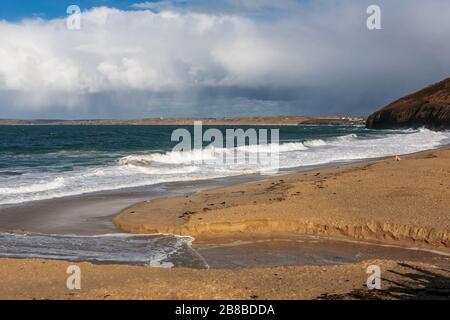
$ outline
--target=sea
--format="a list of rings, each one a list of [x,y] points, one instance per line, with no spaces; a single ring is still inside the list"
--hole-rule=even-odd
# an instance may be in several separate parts
[[[239,166],[198,161],[200,159],[219,157],[231,150],[224,148],[181,152],[172,150],[179,141],[172,141],[172,133],[180,126],[0,126],[0,205],[14,205],[33,201],[79,195],[102,191],[121,190],[170,182],[202,180],[256,173],[260,170],[257,165]],[[426,129],[393,131],[368,130],[361,126],[323,125],[279,126],[278,164],[280,169],[299,168],[347,162],[395,155],[406,154],[434,148],[450,143],[450,132],[434,132]],[[225,135],[228,126],[217,126]],[[186,130],[193,131],[193,126],[185,126]],[[262,126],[257,128],[274,129],[269,126]],[[245,130],[255,127],[241,126]],[[212,127],[204,126],[205,131]]]

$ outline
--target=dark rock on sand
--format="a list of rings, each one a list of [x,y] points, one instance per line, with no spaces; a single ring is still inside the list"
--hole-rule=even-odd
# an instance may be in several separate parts
[[[369,116],[366,123],[366,128],[377,129],[385,129],[414,128],[425,127],[432,130],[443,130],[450,129],[450,78],[447,79],[412,94],[406,96],[392,103]]]

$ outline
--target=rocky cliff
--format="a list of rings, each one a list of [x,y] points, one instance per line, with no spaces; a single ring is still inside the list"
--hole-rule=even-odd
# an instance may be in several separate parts
[[[450,129],[450,78],[447,79],[414,93],[401,98],[369,116],[366,123],[366,128],[377,129],[417,128],[424,127],[434,130],[445,130]]]

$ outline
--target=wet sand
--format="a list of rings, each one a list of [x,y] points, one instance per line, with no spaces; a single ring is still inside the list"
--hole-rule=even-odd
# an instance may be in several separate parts
[[[110,219],[118,211],[122,210],[137,202],[141,202],[156,196],[158,192],[153,193],[152,192],[138,194],[94,195],[87,195],[84,197],[75,197],[59,199],[46,200],[33,203],[29,203],[18,206],[0,209],[0,229],[4,231],[11,231],[23,233],[62,234],[69,234],[90,235],[119,232]]]
[[[122,191],[93,193],[84,195],[32,202],[20,205],[0,207],[0,231],[9,232],[49,234],[95,235],[121,232],[112,222],[113,217],[123,210],[135,204],[163,197],[189,194],[208,189],[263,178],[254,176],[240,176],[234,177],[200,181],[178,182],[162,184]]]
[[[355,241],[337,240],[311,236],[298,236],[288,238],[262,239],[251,241],[239,240],[228,242],[194,244],[193,248],[198,252],[212,269],[230,269],[235,270],[249,268],[269,268],[283,266],[310,266],[314,265],[323,266],[351,264],[373,259],[382,259],[386,260],[422,262],[434,265],[450,270],[450,253],[435,251],[426,251],[403,247]]]

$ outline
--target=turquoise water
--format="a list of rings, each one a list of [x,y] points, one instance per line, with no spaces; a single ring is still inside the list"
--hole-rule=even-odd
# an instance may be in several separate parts
[[[172,132],[181,126],[0,126],[0,205],[10,205],[101,191],[134,188],[167,182],[196,180],[256,173],[260,168],[254,165],[209,164],[200,162],[205,156],[214,158],[230,152],[230,149],[215,149],[211,151],[194,151],[182,153],[171,151],[178,142],[171,141]],[[434,148],[449,142],[450,132],[432,132],[427,130],[381,131],[368,130],[360,126],[286,126],[280,128],[279,155],[279,165],[280,169],[317,165],[414,152]],[[217,126],[225,134],[225,130],[233,127]],[[269,126],[260,126],[255,129],[274,128]],[[193,126],[185,126],[189,131],[193,132]],[[204,126],[204,131],[212,127]],[[251,128],[243,125],[244,130]]]
[[[186,128],[193,134],[192,126],[181,127],[177,126],[0,126],[0,175],[8,175],[20,174],[32,171],[70,171],[82,166],[102,165],[134,153],[162,152],[171,150],[177,143],[171,141],[171,133],[178,128]],[[372,132],[356,126],[293,126],[281,128],[280,137],[281,142],[302,141],[313,139],[324,139],[352,133],[364,136],[370,136]],[[217,126],[224,133],[228,127]],[[241,126],[245,130],[251,127]],[[262,125],[260,128],[271,128]],[[212,127],[204,126],[205,130]]]

